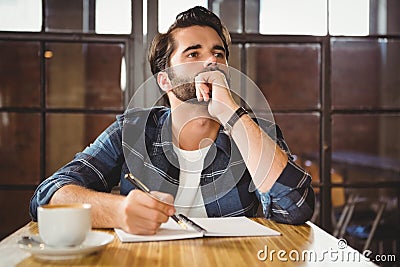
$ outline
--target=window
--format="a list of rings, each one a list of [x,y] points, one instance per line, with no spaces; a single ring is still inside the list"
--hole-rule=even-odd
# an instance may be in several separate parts
[[[31,0],[27,1],[23,0],[7,0],[5,1],[0,1],[0,31],[18,31],[37,32],[41,30],[42,22],[42,0]]]
[[[96,12],[95,29],[96,33],[101,34],[131,34],[131,28],[132,23],[131,18],[131,1],[127,0],[115,0],[111,1],[107,0],[96,0]]]
[[[350,1],[342,0],[330,0],[329,3],[329,31],[331,35],[339,35],[358,36],[369,35],[369,6],[370,0],[354,0]]]
[[[207,7],[207,0],[198,1],[178,0],[161,0],[158,4],[158,31],[163,33],[167,31],[169,26],[173,23],[177,14],[190,8],[194,6],[202,6]]]
[[[71,0],[67,1],[53,0],[44,0],[45,4],[45,30],[48,32],[78,32],[104,34],[130,34],[132,26],[131,15],[132,8],[130,0],[117,0],[113,1],[99,0]]]
[[[292,0],[268,0],[266,1],[260,1],[260,12],[259,16],[260,20],[260,27],[259,32],[262,34],[290,34],[294,35],[298,34],[307,35],[326,35],[327,31],[327,14],[326,1],[316,0],[290,1]]]

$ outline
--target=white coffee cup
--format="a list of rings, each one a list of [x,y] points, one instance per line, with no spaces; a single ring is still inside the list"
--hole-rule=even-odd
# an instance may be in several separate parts
[[[38,208],[38,222],[39,234],[44,243],[51,246],[64,247],[80,245],[85,239],[91,228],[91,204],[77,204],[47,205],[43,205]]]

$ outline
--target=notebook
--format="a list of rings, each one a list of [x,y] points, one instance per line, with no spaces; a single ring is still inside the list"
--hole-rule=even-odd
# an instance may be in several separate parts
[[[194,238],[200,238],[204,236],[215,237],[236,237],[259,236],[277,236],[281,234],[277,231],[273,230],[254,221],[246,217],[225,217],[221,218],[192,218],[190,219],[208,231],[205,233],[199,232],[189,226],[187,230],[182,229],[175,221],[170,218],[166,223],[162,224],[156,235],[136,235],[127,233],[120,229],[114,229],[121,242],[137,242],[160,241],[174,240]]]

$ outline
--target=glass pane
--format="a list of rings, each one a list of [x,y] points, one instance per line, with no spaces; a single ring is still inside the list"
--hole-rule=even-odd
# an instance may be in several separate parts
[[[397,0],[355,0],[351,1],[343,0],[329,0],[329,24],[330,28],[329,31],[331,35],[363,36],[368,35],[400,35],[400,24],[398,19],[400,14],[400,2]]]
[[[19,113],[9,112],[0,112],[0,185],[29,185],[38,184],[40,180],[40,114]]]
[[[216,15],[220,17],[220,18],[227,28],[228,28],[229,32],[234,32],[241,33],[242,31],[242,26],[241,19],[242,15],[241,8],[241,1],[239,0],[214,0],[212,3],[212,10]]]
[[[320,118],[318,113],[302,114],[289,114],[275,113],[274,115],[275,121],[281,129],[284,137],[294,158],[296,163],[297,163],[310,173],[313,179],[313,184],[317,184],[320,182],[319,173],[320,157],[319,153],[320,141],[320,124],[319,122]],[[304,125],[307,125],[307,131],[304,131]]]
[[[180,13],[189,9],[195,6],[199,6],[208,7],[208,1],[206,0],[163,0],[158,2],[158,31],[162,33],[166,33],[169,27],[175,20],[176,16]]]
[[[96,0],[96,4],[95,27],[96,33],[103,34],[130,34],[132,26],[131,21],[131,0],[115,0],[111,1],[107,0]]]
[[[53,174],[56,170],[70,161],[71,161],[76,153],[82,150],[96,139],[98,135],[110,125],[116,119],[116,115],[112,114],[51,114],[47,113],[46,138],[46,176]]]
[[[320,0],[300,0],[296,1],[288,0],[267,0],[263,1],[260,1],[259,24],[259,32],[262,34],[278,34],[319,35],[326,35],[327,31],[327,2]],[[256,28],[252,28],[253,23],[246,23],[246,32],[258,32]],[[248,9],[252,8],[253,3],[251,1],[249,6],[247,6]],[[246,19],[246,22],[250,20],[254,20],[254,16]]]
[[[57,31],[80,32],[93,32],[94,24],[89,22],[95,17],[90,18],[90,14],[93,14],[88,4],[89,0],[71,0],[67,1],[51,0],[45,0],[45,31]],[[91,27],[89,30],[89,25]]]
[[[396,115],[379,115],[361,114],[353,115],[347,114],[339,115],[333,115],[332,123],[332,166],[336,172],[342,175],[345,183],[363,183],[385,181],[398,181],[400,170],[400,142],[397,141],[400,134],[400,116]]]
[[[130,34],[132,26],[131,23],[131,1],[127,0],[114,0],[116,1],[98,0],[94,1],[90,0],[71,0],[67,1],[51,0],[45,0],[46,31],[57,32],[78,32],[89,33],[112,34]]]
[[[400,82],[399,78],[400,60],[400,41],[383,39],[370,40],[333,39],[331,46],[332,52],[332,103],[335,108],[350,108],[354,109],[375,108],[400,108],[400,96],[399,92]]]
[[[0,41],[0,107],[40,107],[40,58],[39,54],[40,48],[39,43],[33,42]]]
[[[8,1],[0,1],[0,31],[20,31],[37,32],[41,31],[42,21],[42,0],[32,0],[28,1],[24,0],[10,0]]]
[[[331,190],[331,203],[332,207],[331,214],[332,224],[334,228],[336,226],[339,219],[339,217],[344,205],[346,204],[347,198],[347,193],[345,188],[341,187],[333,187]],[[314,212],[312,219],[312,221],[318,225],[320,225],[321,215],[321,208],[326,210],[326,208],[322,207],[321,206],[321,202],[323,198],[323,194],[322,187],[319,187],[315,186],[313,187],[316,199],[315,207]]]
[[[384,0],[386,1],[378,0],[370,0],[369,3],[370,3],[369,33],[372,35],[400,35],[400,24],[398,19],[400,16],[400,2],[397,0]]]
[[[230,53],[228,63],[230,67],[234,68],[239,71],[241,71],[241,51],[242,45],[240,44],[238,45],[231,45],[230,48]]]
[[[245,31],[249,33],[260,33],[260,19],[261,15],[260,6],[260,1],[258,0],[250,0],[245,2]]]
[[[29,201],[33,194],[33,190],[0,190],[0,208],[2,216],[0,222],[0,240],[7,236],[29,222],[31,220],[29,216]],[[2,253],[6,251],[3,246]],[[10,251],[15,248],[10,247]]]
[[[300,114],[289,114],[275,113],[274,115],[275,121],[279,126],[282,132],[286,142],[294,158],[294,161],[311,175],[313,188],[316,195],[316,205],[312,221],[318,223],[319,223],[319,209],[320,199],[319,195],[320,189],[318,186],[321,181],[319,171],[320,173],[320,157],[319,153],[320,141],[320,124],[319,122],[320,118],[318,113]],[[304,131],[304,125],[307,125],[307,131]]]
[[[119,44],[83,44],[79,43],[75,44],[65,43],[48,43],[47,48],[46,73],[47,77],[46,96],[47,106],[61,108],[74,108],[121,109],[123,101],[123,91],[121,88],[121,71],[122,59],[124,55],[124,46]]]
[[[369,31],[369,8],[370,0],[354,0],[350,1],[346,0],[329,0],[329,30],[330,34],[335,35],[350,35],[357,36],[368,35]]]
[[[277,109],[307,109],[319,107],[320,69],[320,45],[316,44],[288,45],[251,45],[247,46],[247,75],[255,82],[266,97],[270,105],[272,110]]]

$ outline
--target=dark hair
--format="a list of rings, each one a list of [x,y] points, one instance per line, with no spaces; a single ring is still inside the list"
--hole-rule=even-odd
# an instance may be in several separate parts
[[[227,60],[229,56],[229,47],[231,40],[229,32],[225,25],[221,21],[214,13],[205,8],[200,6],[196,6],[177,15],[175,22],[171,25],[166,33],[160,33],[155,36],[149,49],[149,53],[148,58],[153,75],[169,67],[170,57],[175,48],[175,43],[173,37],[173,31],[180,28],[184,28],[192,26],[209,26],[215,30],[223,42],[226,53]]]

